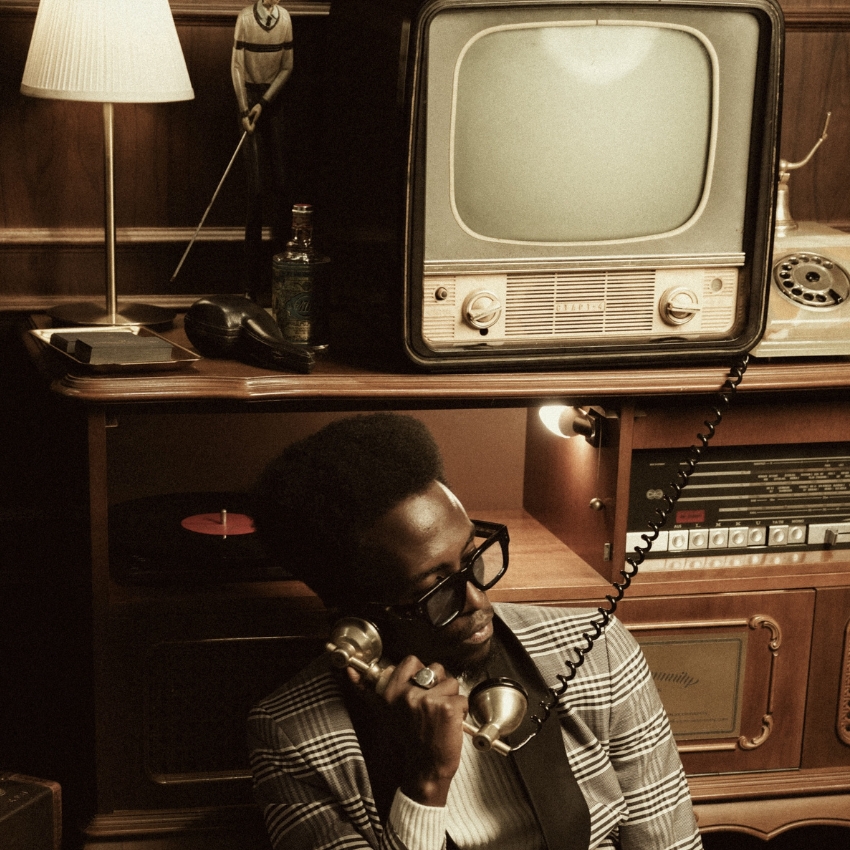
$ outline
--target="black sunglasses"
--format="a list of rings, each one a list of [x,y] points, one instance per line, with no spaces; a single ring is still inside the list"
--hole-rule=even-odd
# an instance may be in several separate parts
[[[467,581],[480,590],[486,591],[495,585],[507,571],[509,536],[507,526],[495,523],[473,520],[474,538],[484,540],[464,559],[465,563],[461,569],[445,577],[413,603],[403,605],[381,606],[382,610],[405,619],[422,618],[435,628],[442,628],[452,622],[463,610],[466,604]]]

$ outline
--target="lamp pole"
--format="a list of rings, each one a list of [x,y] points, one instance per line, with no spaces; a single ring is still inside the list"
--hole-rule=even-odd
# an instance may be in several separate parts
[[[104,145],[104,173],[105,219],[106,267],[106,309],[108,324],[117,325],[117,296],[115,255],[116,251],[116,237],[114,191],[114,111],[112,102],[104,102],[103,107]]]

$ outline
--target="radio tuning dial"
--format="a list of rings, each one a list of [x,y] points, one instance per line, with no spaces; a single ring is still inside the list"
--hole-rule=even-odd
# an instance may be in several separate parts
[[[478,290],[470,293],[464,301],[462,309],[462,317],[467,324],[476,329],[485,331],[497,323],[501,317],[502,305],[496,294],[489,290]]]
[[[662,320],[672,326],[683,325],[691,321],[701,310],[698,296],[693,290],[683,287],[669,288],[662,294],[659,304],[659,310]]]

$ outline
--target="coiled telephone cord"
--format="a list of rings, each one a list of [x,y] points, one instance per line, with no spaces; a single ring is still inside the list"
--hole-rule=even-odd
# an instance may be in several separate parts
[[[589,625],[594,631],[581,633],[585,645],[572,648],[577,660],[567,659],[565,663],[568,672],[557,676],[561,686],[549,688],[552,698],[550,702],[540,702],[542,716],[534,715],[529,719],[534,723],[534,729],[528,737],[511,750],[519,750],[536,735],[576,675],[594,644],[604,631],[650,550],[659,533],[689,480],[727,410],[748,366],[749,356],[745,354],[741,360],[732,365],[724,383],[718,393],[717,402],[710,408],[715,418],[703,422],[706,431],[697,433],[697,442],[691,446],[686,457],[680,464],[675,479],[670,482],[662,498],[663,506],[655,509],[658,519],[648,522],[650,532],[640,535],[645,544],[636,546],[633,554],[625,558],[626,566],[620,572],[622,581],[612,583],[615,593],[606,595],[607,607],[598,607],[599,617],[591,620]]]

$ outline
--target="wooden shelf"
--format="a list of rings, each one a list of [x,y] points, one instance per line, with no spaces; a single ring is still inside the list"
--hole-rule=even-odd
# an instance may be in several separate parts
[[[721,390],[729,371],[724,365],[617,370],[609,369],[461,374],[377,371],[335,361],[332,357],[320,358],[312,375],[299,375],[256,368],[234,361],[203,358],[188,368],[170,372],[92,374],[57,371],[49,352],[35,338],[29,341],[37,358],[54,373],[54,390],[64,396],[86,402],[104,404],[192,402],[301,402],[319,399],[324,406],[356,401],[362,404],[402,405],[463,403],[469,405],[517,404],[552,399],[595,402],[631,396],[670,396],[710,394]],[[741,385],[741,392],[750,393],[795,390],[836,390],[850,386],[850,359],[842,358],[825,363],[815,360],[774,363],[752,361]],[[179,317],[173,329],[162,334],[191,349]]]
[[[540,523],[524,511],[491,511],[486,511],[488,520],[505,524],[509,527],[511,565],[505,576],[488,595],[496,602],[535,602],[562,599],[565,603],[580,600],[596,605],[602,601],[608,585],[602,577]],[[110,582],[110,601],[116,604],[147,602],[152,599],[175,602],[202,599],[275,598],[284,600],[294,609],[319,611],[322,606],[318,599],[300,582],[287,580],[213,584],[191,584],[129,585]],[[469,513],[474,516],[480,513],[473,510]]]
[[[506,524],[510,532],[511,565],[506,575],[488,595],[495,602],[562,604],[595,607],[602,604],[611,584],[539,522],[525,511],[491,511],[486,512],[488,519]],[[850,583],[850,550],[833,552],[789,553],[783,556],[772,553],[746,557],[747,562],[737,567],[711,568],[696,566],[680,569],[660,569],[649,560],[640,569],[627,594],[630,599],[677,595],[695,595],[717,593],[720,586],[727,593],[759,592],[769,587],[788,589],[842,587]],[[299,581],[286,580],[212,584],[191,584],[129,585],[110,582],[110,601],[115,604],[134,604],[154,599],[175,602],[203,599],[280,599],[294,610],[319,611],[322,607],[318,599]]]

